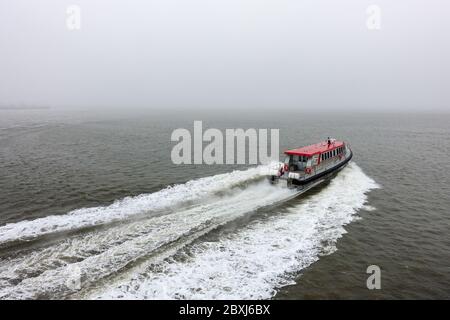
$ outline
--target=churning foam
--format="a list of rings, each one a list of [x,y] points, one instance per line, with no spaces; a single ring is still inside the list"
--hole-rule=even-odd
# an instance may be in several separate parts
[[[0,262],[0,298],[12,299],[65,297],[78,291],[66,284],[76,269],[82,274],[82,289],[94,285],[96,291],[86,292],[81,296],[92,298],[188,298],[196,299],[211,298],[270,298],[278,288],[293,281],[295,273],[317,260],[321,254],[332,252],[336,241],[345,231],[343,227],[355,218],[357,210],[366,207],[366,193],[377,186],[356,164],[351,163],[318,194],[305,197],[298,206],[288,209],[280,209],[271,217],[254,221],[232,233],[227,233],[216,242],[195,242],[187,247],[191,253],[184,261],[162,258],[157,260],[156,268],[147,267],[156,260],[146,260],[152,253],[162,249],[171,257],[167,245],[180,242],[182,247],[195,239],[217,227],[257,209],[292,197],[296,191],[271,185],[257,179],[266,173],[260,168],[256,168],[203,178],[165,189],[155,193],[121,200],[110,206],[76,210],[68,214],[21,222],[0,227],[0,239],[4,242],[21,239],[26,239],[57,231],[70,230],[120,220],[125,222],[92,230],[31,251],[21,252],[11,258]],[[150,216],[140,220],[128,219],[134,215],[165,207],[177,208],[170,215]],[[139,259],[145,261],[139,268],[126,269],[127,265]],[[104,279],[109,275],[119,273],[120,280]],[[202,200],[193,205],[179,206],[186,201]]]
[[[84,228],[122,220],[129,218],[133,216],[176,206],[185,202],[201,200],[220,191],[228,189],[245,182],[263,176],[268,167],[261,166],[242,171],[238,170],[228,173],[211,176],[189,181],[187,183],[172,186],[151,194],[144,194],[134,197],[128,197],[115,202],[108,206],[77,209],[64,215],[54,215],[32,220],[27,220],[15,223],[11,223],[0,227],[0,244],[7,242],[18,240],[29,240],[47,234]]]
[[[192,245],[184,260],[167,259],[156,268],[152,266],[143,271],[93,293],[91,298],[126,299],[263,299],[272,297],[280,287],[293,282],[296,273],[319,259],[320,255],[328,254],[334,251],[336,241],[346,232],[344,226],[355,219],[357,210],[364,207],[367,199],[366,192],[379,186],[354,163],[350,163],[322,192],[306,198],[299,205],[266,219],[253,222],[236,233],[230,233],[216,242],[203,242]]]
[[[144,258],[166,245],[179,241],[183,242],[186,238],[195,239],[214,228],[246,214],[260,207],[269,205],[291,197],[297,192],[289,189],[271,185],[264,181],[255,181],[248,185],[230,188],[245,179],[252,179],[259,175],[259,170],[250,170],[238,172],[213,177],[216,182],[213,186],[216,191],[226,189],[225,194],[210,196],[209,201],[186,207],[179,207],[171,214],[152,216],[137,221],[133,220],[84,233],[32,251],[19,254],[15,257],[1,262],[0,267],[0,298],[9,298],[13,299],[66,296],[77,291],[67,286],[67,281],[73,274],[74,268],[84,274],[83,286],[90,285],[113,273],[117,272],[136,260]],[[194,193],[200,196],[198,185],[206,179],[201,179],[187,184]]]

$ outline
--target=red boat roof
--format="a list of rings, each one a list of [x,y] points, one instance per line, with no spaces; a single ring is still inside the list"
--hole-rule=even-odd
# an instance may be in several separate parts
[[[344,143],[345,142],[336,140],[331,143],[329,148],[327,141],[325,141],[315,144],[295,149],[287,150],[283,153],[289,155],[310,156],[331,150],[337,147],[340,147],[344,145]]]

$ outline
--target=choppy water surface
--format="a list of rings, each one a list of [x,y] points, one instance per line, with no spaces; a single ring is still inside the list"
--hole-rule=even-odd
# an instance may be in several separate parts
[[[450,293],[450,268],[449,167],[450,117],[446,115],[292,115],[285,118],[259,114],[239,117],[190,115],[160,115],[141,112],[124,114],[111,112],[85,113],[51,110],[1,110],[0,127],[0,299],[65,298],[104,299],[226,299],[253,298],[259,299],[338,298],[448,298]],[[355,153],[354,161],[331,180],[296,198],[294,191],[278,186],[269,185],[264,179],[264,167],[195,165],[177,166],[170,163],[170,133],[178,127],[192,129],[194,119],[204,120],[204,127],[233,128],[279,128],[281,148],[304,145],[330,135],[349,141]],[[382,290],[368,290],[366,268],[374,263],[382,268]]]

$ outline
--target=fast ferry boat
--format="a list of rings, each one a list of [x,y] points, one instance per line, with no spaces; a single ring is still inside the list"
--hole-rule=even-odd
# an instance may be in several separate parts
[[[286,157],[283,163],[271,174],[270,179],[271,183],[276,183],[280,180],[285,180],[290,188],[304,189],[309,188],[316,184],[321,182],[328,178],[346,166],[351,159],[353,154],[349,146],[344,142],[328,138],[327,140],[319,143],[294,149],[284,151]]]

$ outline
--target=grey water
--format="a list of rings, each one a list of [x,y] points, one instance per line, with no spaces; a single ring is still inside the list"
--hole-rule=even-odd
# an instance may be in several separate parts
[[[53,109],[0,109],[0,298],[172,298],[374,299],[429,299],[450,298],[450,114],[342,113],[237,113],[122,111],[104,110],[90,111]],[[280,130],[280,151],[316,142],[330,136],[347,141],[353,149],[355,165],[345,169],[333,180],[300,197],[279,203],[287,190],[269,191],[263,179],[249,175],[250,165],[174,165],[169,157],[174,144],[170,139],[172,131],[178,128],[192,129],[194,120],[202,120],[205,128],[276,128]],[[65,290],[57,280],[72,265],[80,266],[83,285],[75,290]],[[375,264],[381,268],[381,290],[368,290],[366,268]],[[209,280],[182,277],[196,268],[210,276]],[[280,224],[288,218],[306,229],[302,232]],[[270,248],[271,257],[283,256],[279,264],[267,264],[266,248]],[[249,275],[252,280],[239,287],[240,273]],[[108,261],[100,271],[90,267],[104,259]],[[287,237],[290,245],[275,243],[279,237]],[[245,257],[240,255],[239,245],[248,246]],[[175,185],[182,185],[179,192],[169,190]],[[241,170],[233,176],[222,176],[234,170]],[[209,194],[208,188],[215,188],[214,194]],[[302,211],[298,219],[291,215]],[[42,285],[54,281],[54,287]],[[157,237],[157,244],[149,245]]]

